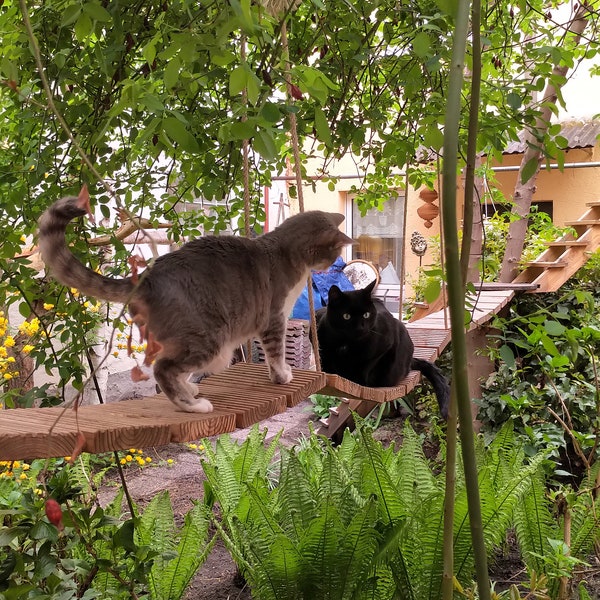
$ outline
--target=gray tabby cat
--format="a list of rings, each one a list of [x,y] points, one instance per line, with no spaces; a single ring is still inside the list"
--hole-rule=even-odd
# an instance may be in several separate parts
[[[285,362],[285,337],[287,318],[312,269],[322,270],[329,266],[352,240],[337,228],[345,218],[340,214],[311,211],[291,217],[273,231],[253,239],[230,236],[205,236],[187,243],[175,252],[159,257],[136,283],[133,277],[117,279],[104,276],[86,267],[71,253],[66,244],[65,231],[70,221],[89,212],[89,196],[85,187],[78,197],[65,197],[53,204],[39,219],[39,245],[42,257],[53,277],[61,283],[92,297],[127,304],[133,321],[140,326],[155,354],[154,375],[162,390],[177,407],[187,412],[212,412],[210,400],[195,397],[198,389],[187,380],[192,372],[215,373],[230,365],[234,349],[255,336],[262,342],[267,359],[271,382],[285,384],[292,380],[291,368]]]

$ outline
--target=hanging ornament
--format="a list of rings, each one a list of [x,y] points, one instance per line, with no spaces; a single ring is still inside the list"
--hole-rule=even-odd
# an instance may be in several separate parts
[[[411,236],[410,244],[412,252],[419,257],[419,266],[421,266],[422,258],[426,252],[428,245],[426,240],[424,236],[417,231],[414,231]]]
[[[414,231],[411,236],[410,244],[412,252],[416,255],[420,257],[424,256],[427,250],[428,245],[426,240],[424,236],[417,231]]]
[[[429,228],[433,225],[432,221],[439,215],[439,210],[438,206],[434,204],[435,200],[439,197],[437,191],[426,188],[419,193],[420,198],[425,204],[417,209],[417,213],[424,221],[425,227]]]

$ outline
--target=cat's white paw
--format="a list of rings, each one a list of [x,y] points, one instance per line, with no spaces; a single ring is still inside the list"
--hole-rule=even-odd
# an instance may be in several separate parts
[[[278,370],[271,369],[270,373],[270,377],[272,382],[277,384],[284,385],[291,382],[293,378],[292,371],[291,367],[287,364],[284,363]]]
[[[180,406],[185,412],[205,413],[209,413],[213,411],[213,406],[210,401],[204,398],[194,398],[194,400],[189,402],[181,403]]]

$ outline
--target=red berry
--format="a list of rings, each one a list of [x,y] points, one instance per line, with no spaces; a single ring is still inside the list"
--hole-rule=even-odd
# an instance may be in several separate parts
[[[45,512],[47,517],[50,522],[58,528],[56,529],[62,530],[64,527],[62,520],[62,511],[61,507],[57,501],[49,497],[45,504]]]

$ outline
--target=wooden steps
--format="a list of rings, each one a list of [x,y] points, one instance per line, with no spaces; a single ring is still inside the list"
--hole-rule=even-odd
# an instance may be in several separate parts
[[[284,411],[320,389],[326,384],[326,374],[299,369],[293,370],[294,380],[285,386],[273,384],[268,378],[266,365],[239,363],[221,373],[202,380],[198,386],[199,392],[213,403],[214,411],[206,414],[180,412],[162,393],[148,398],[135,399],[101,405],[83,406],[75,410],[63,407],[0,410],[0,460],[15,460],[50,457],[69,456],[78,448],[83,451],[94,453],[165,445],[172,442],[185,442],[232,431],[237,427],[242,428]]]
[[[513,283],[528,283],[536,285],[535,289],[530,290],[530,293],[550,292],[558,289],[585,264],[590,254],[600,247],[600,201],[587,203],[588,210],[577,220],[565,223],[565,225],[571,227],[575,230],[576,236],[568,233],[560,239],[547,244],[547,249],[534,261],[526,263],[525,269],[515,278]]]

